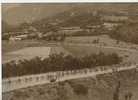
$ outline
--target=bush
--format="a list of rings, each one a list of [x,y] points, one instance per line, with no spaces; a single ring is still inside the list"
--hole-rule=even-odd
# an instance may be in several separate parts
[[[121,26],[118,26],[115,30],[111,31],[113,32],[109,34],[110,37],[115,39],[119,41],[119,40],[127,42],[131,42],[137,44],[138,44],[138,33],[137,35],[138,31],[138,26],[137,28],[138,24],[136,23],[128,23]]]
[[[59,54],[53,54],[48,57],[50,58],[46,58],[42,60],[40,57],[37,57],[30,60],[20,60],[18,63],[18,64],[14,61],[7,63],[2,65],[2,77],[10,77],[26,75],[35,74],[45,73],[49,72],[58,71],[75,70],[79,69],[90,68],[98,66],[111,65],[120,63],[123,60],[115,53],[107,55],[103,54],[105,53],[100,52],[99,54],[92,54],[88,56],[85,56],[80,58],[74,57],[70,55],[64,56],[64,54],[63,53]]]
[[[77,95],[87,95],[88,91],[88,87],[85,86],[81,84],[70,84],[74,91]]]

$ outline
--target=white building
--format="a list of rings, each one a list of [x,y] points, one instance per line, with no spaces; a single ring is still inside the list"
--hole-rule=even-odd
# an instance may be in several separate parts
[[[103,23],[104,28],[109,29],[107,30],[112,30],[113,28],[118,26],[122,24],[116,23],[104,22],[106,23]]]
[[[82,31],[84,30],[79,27],[61,27],[59,33],[62,33],[68,35],[81,31]]]
[[[128,20],[128,17],[126,16],[118,16],[110,15],[106,15],[102,17],[101,20],[105,21],[109,21],[116,22],[124,21]]]
[[[11,41],[22,40],[27,38],[28,37],[25,33],[24,35],[12,36],[8,39]]]
[[[18,41],[19,39],[19,41],[23,39],[20,38],[11,36],[9,39],[11,41]]]

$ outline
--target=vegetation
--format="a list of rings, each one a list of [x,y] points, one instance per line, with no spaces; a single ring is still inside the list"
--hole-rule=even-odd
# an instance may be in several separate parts
[[[69,84],[70,82],[71,87],[72,87],[74,92],[78,95],[87,95],[88,93],[88,87],[82,84],[80,84],[74,83],[70,81]]]
[[[92,54],[88,56],[86,56],[79,58],[69,55],[65,56],[63,53],[59,54],[53,54],[49,56],[49,58],[42,59],[39,57],[34,58],[30,60],[20,60],[17,65],[14,60],[8,63],[3,64],[2,71],[2,76],[3,78],[8,77],[20,76],[24,75],[35,74],[43,73],[56,71],[60,71],[73,70],[87,68],[91,68],[95,66],[100,66],[116,64],[120,63],[122,59],[115,53],[107,55],[103,54],[105,53],[100,52],[99,54]]]
[[[65,39],[65,35],[64,34],[60,35],[57,35],[53,33],[53,34],[48,35],[50,36],[42,37],[41,39],[49,41],[64,41]]]
[[[117,86],[116,87],[116,88],[113,94],[113,100],[119,100],[119,96],[120,88],[120,81],[119,81]]]
[[[2,96],[3,100],[7,100],[8,97],[8,100],[28,100],[26,99],[33,100],[113,100],[113,96],[115,92],[115,89],[119,87],[118,81],[120,81],[120,91],[118,97],[119,95],[119,100],[137,100],[138,96],[137,94],[138,90],[138,73],[133,70],[126,70],[128,71],[124,71],[111,74],[98,75],[96,78],[86,78],[71,80],[67,80],[63,82],[60,82],[52,84],[47,84],[29,87],[30,88],[21,89],[10,92],[3,93]],[[79,84],[85,88],[84,91],[80,93],[82,94],[77,94],[74,90],[75,87],[71,86],[73,85],[75,86]],[[82,89],[83,88],[78,88],[78,90],[80,91],[83,91],[79,89]],[[88,94],[85,90],[87,90],[88,88]],[[131,93],[131,97],[130,95]]]
[[[60,22],[61,26],[67,27],[74,26],[80,26],[93,25],[100,24],[103,22],[100,21],[100,17],[101,16],[97,15],[96,16],[91,13],[88,13],[87,12],[83,13],[77,14],[65,20],[61,23]]]
[[[120,27],[121,26],[118,27],[114,30],[113,31],[111,34],[109,34],[111,37],[117,39],[115,40],[119,40],[127,42],[131,42],[137,44],[138,44],[138,33],[137,35],[138,31],[138,26],[137,28],[138,24],[138,23],[129,23],[125,24]]]

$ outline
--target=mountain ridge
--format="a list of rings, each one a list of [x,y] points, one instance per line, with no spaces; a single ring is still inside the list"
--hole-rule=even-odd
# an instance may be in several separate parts
[[[5,9],[4,4],[2,6],[2,14],[3,20],[7,22],[9,24],[13,25],[17,25],[25,22],[30,23],[37,20],[46,19],[55,16],[54,18],[55,18],[61,14],[65,13],[71,10],[71,11],[75,12],[77,10],[75,9],[80,9],[80,12],[83,12],[96,10],[100,10],[112,12],[114,11],[117,12],[123,11],[128,12],[132,12],[138,11],[138,4],[130,3],[132,4],[119,4],[103,3],[99,4],[89,3],[91,4],[85,3],[79,3],[71,4],[73,3],[55,4],[50,4],[46,3],[48,4],[19,4],[18,6],[12,7],[8,9]]]

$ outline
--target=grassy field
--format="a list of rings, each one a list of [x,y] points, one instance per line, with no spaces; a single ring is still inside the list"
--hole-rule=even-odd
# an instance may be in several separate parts
[[[8,52],[14,51],[25,48],[26,47],[33,47],[48,46],[57,46],[58,44],[59,43],[51,42],[42,41],[34,40],[30,40],[18,41],[10,42],[12,41],[8,42],[10,41],[4,41],[3,39],[2,44],[2,50],[3,54],[7,53]]]
[[[66,37],[65,42],[66,43],[93,43],[94,40],[99,39],[99,43],[96,45],[101,44],[107,45],[109,46],[113,46],[126,47],[130,47],[134,48],[138,47],[138,46],[133,44],[121,42],[120,40],[119,44],[116,44],[117,41],[108,37],[107,35],[102,35],[100,36],[84,36],[70,37]],[[9,41],[4,41],[3,39],[2,44],[2,50],[3,54],[7,52],[9,52],[24,48],[25,47],[40,46],[51,46],[56,45],[59,43],[57,42],[49,42],[37,40],[31,40],[17,41],[13,42]]]
[[[8,52],[15,51],[19,49],[23,49],[22,48],[31,46],[35,45],[39,45],[40,43],[39,42],[31,41],[18,41],[12,42],[6,41],[2,41],[2,50],[3,54],[7,53]]]
[[[111,45],[116,44],[116,40],[114,40],[105,35],[100,35],[102,36],[83,36],[71,37],[67,37],[65,41],[67,42],[80,43],[93,43],[93,42],[95,39],[99,39],[99,43],[100,41],[102,43],[103,42],[109,45]]]
[[[133,43],[128,43],[120,41],[118,41],[109,37],[110,36],[104,35],[100,35],[96,36],[83,36],[71,37],[67,37],[65,41],[65,42],[70,43],[88,43],[93,44],[94,40],[98,40],[97,39],[100,41],[96,44],[99,45],[97,44],[108,46],[115,46],[125,48],[132,48],[130,49],[134,48],[132,49],[136,48],[138,51],[138,45],[132,44]]]
[[[127,91],[131,92],[133,95],[131,100],[137,100],[138,96],[138,72],[136,72],[133,70],[130,71],[126,71],[112,74],[101,75],[94,78],[87,78],[72,80],[58,83],[48,84],[32,87],[24,89],[17,90],[10,92],[2,94],[3,100],[113,100],[113,94],[118,83],[119,80],[121,84],[120,85],[119,100],[125,100],[124,95],[125,95]]]
[[[32,40],[16,41],[12,42],[14,41],[7,41],[3,40],[2,43],[2,49],[3,53],[4,53],[8,52],[13,51],[24,48],[25,47],[40,46],[46,46],[57,45],[59,43],[57,42],[51,42],[36,40]],[[70,37],[66,37],[66,38],[65,42],[80,43],[94,43],[92,42],[96,39],[99,39],[99,44],[103,44],[103,43],[107,45],[112,46],[116,45],[116,40],[114,40],[105,35],[101,35],[103,36],[84,36]],[[132,45],[128,43],[127,44],[123,42],[118,43],[123,47],[125,45]]]
[[[119,41],[118,45],[117,42],[117,40],[111,39],[109,36],[105,35],[102,35],[98,36],[85,36],[71,37],[67,37],[65,41],[66,43],[70,43],[75,44],[70,46],[68,45],[67,45],[62,46],[70,52],[77,56],[81,56],[88,55],[92,53],[97,53],[101,51],[108,54],[108,53],[112,53],[114,52],[119,54],[119,56],[123,57],[124,61],[124,62],[128,62],[137,63],[138,61],[138,45],[130,44],[132,43],[127,43]],[[84,44],[94,44],[93,41],[99,39],[99,42],[94,45],[97,45],[116,47],[128,49],[135,50],[134,52],[127,51],[115,49],[116,48],[104,48],[102,47],[88,46]],[[82,44],[82,46],[76,45],[79,44],[77,43]]]
[[[70,53],[60,46],[59,45],[58,43],[54,42],[38,41],[33,41],[29,40],[31,41],[19,41],[13,42],[3,41],[2,46],[2,62],[4,63],[8,62],[12,60],[16,60],[29,59],[36,57],[36,56],[44,58],[44,57],[47,58],[50,54],[57,53],[57,54],[61,53],[61,52],[66,54],[70,54]]]
[[[119,51],[118,49],[118,51],[114,49],[110,48],[111,49],[100,47],[91,46],[85,45],[80,45],[72,44],[74,45],[69,46],[71,45],[64,45],[63,47],[74,54],[76,56],[81,56],[88,55],[96,53],[99,53],[100,51],[105,53],[106,54],[112,53],[115,52],[119,52],[121,56],[124,52],[123,51]]]
[[[77,43],[75,42],[71,42],[75,45],[71,45],[71,46],[67,44],[65,45],[60,45],[61,48],[62,46],[64,50],[60,50],[60,51],[64,51],[65,50],[69,52],[68,54],[71,54],[77,56],[81,56],[88,55],[93,53],[97,53],[101,51],[105,53],[106,54],[115,52],[119,54],[122,58],[123,57],[125,62],[131,61],[132,62],[138,62],[138,52],[130,52],[122,51],[117,49],[109,48],[96,47],[92,46],[88,46],[84,44],[82,44],[82,46],[77,45],[78,42]],[[44,41],[38,41],[31,40],[27,41],[20,41],[12,42],[2,41],[2,59],[4,60],[9,59],[13,57],[16,57],[12,55],[9,56],[9,54],[7,57],[7,53],[19,50],[20,49],[21,49],[29,47],[39,47],[43,46],[41,47],[47,46],[45,47],[59,46],[59,44],[55,42],[51,42],[51,43]],[[67,42],[68,39],[72,39],[73,41],[80,41],[85,43],[84,41],[88,42],[89,40],[92,41],[94,41],[92,40],[98,37],[70,37],[64,42],[67,43],[70,41]],[[114,45],[110,45],[113,43],[113,40],[105,39],[107,37],[104,37],[103,41],[109,41],[105,44],[109,43],[111,44],[107,44],[112,46]],[[53,52],[53,50],[57,52],[58,52],[58,49],[52,49]],[[18,57],[18,55],[16,55],[17,59]],[[101,38],[100,41],[102,41]],[[115,45],[115,42],[114,43]]]

